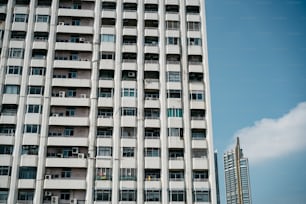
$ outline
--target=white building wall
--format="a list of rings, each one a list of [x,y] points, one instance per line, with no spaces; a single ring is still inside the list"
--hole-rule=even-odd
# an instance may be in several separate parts
[[[0,43],[1,47],[0,96],[1,107],[0,128],[0,162],[8,171],[2,171],[1,179],[1,198],[4,203],[21,203],[27,200],[31,203],[89,203],[216,203],[216,191],[209,81],[205,13],[205,2],[198,0],[185,1],[171,0],[103,0],[99,1],[87,0],[76,2],[61,0],[44,1],[38,0],[5,1],[0,6]],[[22,57],[12,57],[12,48],[22,48],[24,53]],[[125,55],[131,52],[136,58]],[[22,67],[22,72],[13,70]],[[179,96],[172,93],[179,92]]]

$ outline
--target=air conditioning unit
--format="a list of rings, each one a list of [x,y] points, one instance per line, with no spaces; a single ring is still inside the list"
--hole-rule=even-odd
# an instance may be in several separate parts
[[[52,196],[52,192],[48,191],[45,191],[44,194],[44,196]]]
[[[52,175],[45,175],[45,179],[52,179]]]
[[[128,72],[128,77],[135,77],[136,75],[136,73],[134,72]]]
[[[65,97],[65,91],[59,91],[59,97]]]
[[[57,196],[52,196],[51,199],[51,204],[59,204],[59,197]]]
[[[65,22],[59,22],[58,25],[65,25]]]
[[[78,154],[79,152],[79,148],[77,147],[72,147],[72,154]]]
[[[81,37],[80,39],[79,37],[79,42],[85,42],[86,39]]]
[[[77,204],[78,202],[79,201],[75,198],[70,200],[70,204]]]
[[[85,154],[83,153],[78,153],[78,158],[82,158],[81,159],[85,158]]]
[[[88,96],[85,94],[80,94],[81,99],[82,98],[86,98]]]

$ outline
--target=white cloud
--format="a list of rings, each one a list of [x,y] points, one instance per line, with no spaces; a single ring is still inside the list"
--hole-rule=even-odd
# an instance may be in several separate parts
[[[234,138],[239,137],[240,139],[241,148],[242,148],[245,156],[249,158],[250,163],[259,163],[268,160],[281,157],[281,156],[296,152],[302,149],[306,148],[306,101],[299,104],[288,113],[277,119],[267,119],[265,118],[255,122],[253,126],[243,128],[239,130],[235,133]]]

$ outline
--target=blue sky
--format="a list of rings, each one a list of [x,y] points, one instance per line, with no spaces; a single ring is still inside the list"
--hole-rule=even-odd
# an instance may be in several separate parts
[[[244,150],[245,156],[249,157],[253,204],[288,204],[306,204],[306,102],[306,80],[306,0],[206,0],[206,8],[208,40],[208,48],[212,101],[212,108],[214,132],[214,144],[219,153],[219,170],[221,197],[221,201],[225,204],[223,164],[222,157],[224,153],[234,141],[235,136],[241,137],[241,145]]]

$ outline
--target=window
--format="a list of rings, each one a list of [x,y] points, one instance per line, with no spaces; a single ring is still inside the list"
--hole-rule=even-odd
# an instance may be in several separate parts
[[[24,57],[24,49],[20,48],[10,48],[9,51],[9,58],[14,58],[23,59]]]
[[[201,46],[202,45],[202,41],[201,38],[188,38],[187,41],[188,41],[188,45]]]
[[[98,111],[98,118],[112,118],[113,116],[113,108],[99,108]]]
[[[119,201],[136,201],[137,196],[136,191],[137,190],[120,190]]]
[[[64,136],[73,136],[74,134],[74,128],[72,127],[65,127],[64,130]]]
[[[61,171],[61,178],[71,178],[72,171],[71,168],[63,168]]]
[[[192,149],[192,158],[203,158],[207,156],[207,150],[205,149]]]
[[[116,2],[112,2],[104,1],[106,2],[102,2],[102,10],[112,10],[116,9]]]
[[[160,179],[160,169],[145,169],[145,174],[144,172],[145,180],[148,181],[159,181]]]
[[[145,148],[144,152],[144,156],[147,157],[159,157],[160,155],[160,148]]]
[[[167,73],[167,82],[180,82],[181,80],[181,74],[180,72],[170,71],[168,72]]]
[[[199,90],[200,91],[193,90],[195,91],[191,91],[190,96],[190,100],[203,101],[204,101],[204,92]]]
[[[50,16],[46,15],[36,15],[36,22],[43,22],[48,23],[49,21]]]
[[[147,119],[159,119],[160,117],[160,110],[157,108],[145,108],[144,113],[144,118]]]
[[[44,67],[31,67],[30,71],[30,75],[39,75],[44,76],[45,74],[46,68]]]
[[[122,88],[121,91],[121,96],[124,97],[136,97],[137,95],[137,89],[131,88]]]
[[[112,195],[112,190],[108,189],[104,189],[102,190],[95,190],[95,201],[111,201]]]
[[[168,128],[168,136],[175,137],[182,137],[183,135],[183,128]]]
[[[113,89],[111,88],[99,88],[99,97],[109,98],[113,96]]]
[[[12,154],[13,152],[13,145],[0,145],[0,154]]]
[[[201,26],[200,23],[201,22],[187,22],[187,29],[190,31],[199,31]]]
[[[175,30],[179,29],[180,23],[179,21],[166,21],[166,29],[169,30]]]
[[[159,202],[157,201],[161,201],[161,191],[159,190],[145,190],[144,195],[144,201],[146,202],[155,201]]]
[[[22,146],[22,150],[21,154],[24,155],[38,155],[38,151],[39,149],[37,145],[24,145]]]
[[[192,174],[194,182],[195,181],[204,181],[208,179],[208,170],[193,170],[193,174]]]
[[[71,25],[76,26],[80,26],[81,20],[78,18],[72,18]]]
[[[169,193],[169,201],[172,202],[176,202],[185,201],[185,191],[183,190],[170,190]]]
[[[146,20],[144,21],[145,27],[146,28],[158,28],[158,24],[159,24],[158,20]]]
[[[3,124],[1,125],[0,126],[0,134],[2,135],[9,136],[13,136],[15,132],[15,125],[13,124]]]
[[[64,190],[63,189],[60,193],[60,199],[63,200],[70,200],[70,191]]]
[[[158,4],[145,4],[144,7],[145,12],[158,12]]]
[[[27,106],[27,113],[41,113],[42,111],[42,105],[34,104],[30,104],[28,105]]]
[[[44,87],[42,86],[29,86],[28,89],[28,94],[43,95],[44,91]]]
[[[179,12],[179,6],[177,5],[173,5],[169,4],[171,5],[166,5],[165,8],[166,12],[176,13]]]
[[[22,73],[22,66],[7,66],[6,69],[6,74],[19,75],[23,74]]]
[[[66,92],[66,96],[69,97],[76,97],[76,89],[74,88],[68,88],[68,90]]]
[[[96,180],[112,180],[112,169],[110,168],[96,168]]]
[[[100,59],[115,60],[115,53],[113,52],[101,52],[100,55]]]
[[[121,130],[121,137],[124,138],[135,138],[137,133],[137,129],[134,127],[122,127]]]
[[[184,157],[184,150],[182,149],[169,149],[169,151],[168,155],[170,160],[182,160]]]
[[[133,168],[121,168],[120,171],[120,180],[137,180],[137,169]]]
[[[134,157],[134,153],[135,149],[134,147],[123,147],[122,150],[122,156],[125,157]]]
[[[74,108],[76,107],[70,107],[66,108],[66,110],[65,115],[69,117],[71,117],[75,116],[76,109]]]
[[[210,202],[210,192],[208,191],[199,190],[197,191],[193,191],[193,201],[196,202]]]
[[[104,156],[111,157],[112,155],[112,147],[103,146],[99,146],[98,148],[97,146],[97,156]]]
[[[68,73],[68,78],[77,78],[77,71],[75,70],[70,70]]]
[[[135,3],[123,3],[123,10],[130,11],[136,11],[137,9],[137,4]]]
[[[181,40],[177,37],[167,37],[166,40],[166,44],[169,45],[178,45],[179,44],[179,40]]]
[[[145,128],[145,139],[156,139],[160,138],[160,129],[156,128]]]
[[[40,125],[34,124],[28,124],[24,125],[24,133],[40,133]]]
[[[183,110],[179,108],[169,108],[168,107],[167,112],[168,117],[182,117],[183,113]]]
[[[199,6],[186,6],[186,13],[189,14],[197,14],[201,11],[200,10]]]
[[[4,85],[4,94],[19,94],[20,90],[20,86],[18,85]]]
[[[28,15],[26,14],[14,14],[13,19],[14,22],[25,22],[25,24],[28,20]]]
[[[206,137],[206,130],[204,129],[192,129],[191,131],[192,139],[205,139]]]
[[[184,171],[182,170],[170,170],[169,173],[169,177],[170,181],[180,181],[184,180]]]
[[[11,167],[9,166],[0,166],[0,176],[11,176]]]
[[[137,108],[129,107],[124,107],[122,108],[121,109],[121,116],[136,116],[137,114]]]
[[[181,90],[167,90],[167,98],[181,98]]]
[[[115,42],[115,35],[109,34],[101,34],[101,42]]]
[[[36,167],[20,167],[19,170],[19,179],[35,179],[36,177]]]
[[[111,138],[112,136],[112,129],[113,131],[112,127],[98,127],[97,132],[97,137],[106,138]]]
[[[33,200],[34,196],[34,190],[25,190],[27,189],[21,190],[22,189],[18,190],[18,200]]]
[[[10,36],[12,40],[25,40],[26,36],[26,32],[22,31],[11,31],[11,36]]]
[[[6,202],[6,201],[8,198],[8,190],[2,189],[0,191],[0,199],[2,202],[3,200],[5,204]]]

